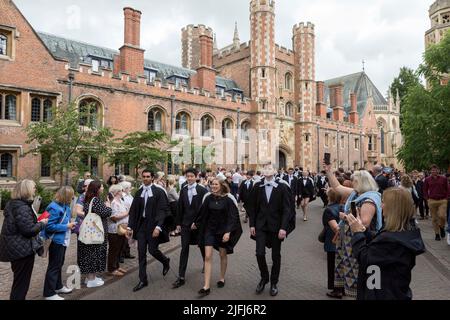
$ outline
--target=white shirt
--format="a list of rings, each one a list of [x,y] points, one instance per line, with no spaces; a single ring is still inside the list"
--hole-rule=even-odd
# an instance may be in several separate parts
[[[242,180],[243,179],[241,175],[240,174],[236,172],[236,173],[233,174],[232,179],[233,183],[235,184],[239,184]]]
[[[226,180],[226,179],[225,175],[221,172],[219,172],[216,177],[221,180]]]
[[[251,182],[251,180],[249,179],[245,181],[246,187],[248,189],[249,189]]]
[[[111,204],[112,213],[111,217],[113,217],[121,214],[127,211],[128,211],[126,207],[125,201],[114,199]],[[128,222],[128,216],[124,218],[116,222],[115,222],[110,219],[108,219],[108,233],[117,234],[117,226],[120,224],[127,224]]]
[[[273,188],[277,185],[274,179],[270,181],[265,181],[265,189],[267,201],[268,203],[270,200],[271,194],[273,190]]]
[[[291,187],[291,183],[294,177],[293,175],[289,175],[289,184]]]
[[[193,183],[195,184],[189,185],[187,186],[188,190],[188,191],[189,204],[193,204],[192,203],[193,196],[197,195],[196,186],[197,188],[197,183]]]

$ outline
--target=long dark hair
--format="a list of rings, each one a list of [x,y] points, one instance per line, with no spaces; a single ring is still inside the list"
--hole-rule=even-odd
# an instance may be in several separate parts
[[[93,198],[98,197],[100,196],[99,192],[101,187],[102,187],[102,183],[100,181],[96,180],[92,182],[91,182],[86,193],[85,199],[85,203],[90,203]]]

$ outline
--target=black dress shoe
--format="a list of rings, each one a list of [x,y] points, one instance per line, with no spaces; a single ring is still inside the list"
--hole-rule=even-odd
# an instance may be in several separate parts
[[[163,276],[166,276],[170,269],[170,258],[168,258],[164,264],[163,269]]]
[[[435,239],[437,241],[441,241],[441,238],[439,234],[436,234]]]
[[[441,238],[445,238],[446,234],[446,232],[444,228],[440,228],[440,234]]]
[[[126,258],[124,259],[135,259],[135,256],[129,255],[124,257]]]
[[[225,286],[225,282],[223,281],[218,281],[217,284],[218,289],[219,288],[223,288]]]
[[[136,292],[148,286],[148,283],[146,282],[139,282],[138,285],[137,284],[135,288],[134,286],[133,292]]]
[[[180,287],[184,285],[185,283],[185,279],[179,278],[173,283],[173,289],[179,288]]]
[[[264,291],[266,284],[270,281],[266,280],[261,280],[256,289],[256,293],[259,294],[260,294]]]
[[[208,296],[210,293],[210,289],[206,289],[202,288],[198,293],[199,294],[199,298],[202,298]]]
[[[278,293],[278,289],[276,284],[272,284],[271,286],[270,293],[271,296],[276,296]]]
[[[123,263],[122,264],[124,263],[124,258],[122,257],[119,258],[119,263]]]

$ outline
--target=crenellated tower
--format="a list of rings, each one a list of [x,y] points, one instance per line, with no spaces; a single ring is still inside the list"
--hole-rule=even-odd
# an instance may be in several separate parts
[[[296,118],[297,122],[296,129],[296,149],[295,161],[305,169],[311,169],[316,166],[317,156],[316,148],[318,144],[316,130],[312,120],[316,113],[316,93],[315,70],[315,37],[314,24],[308,22],[307,24],[301,23],[293,27],[293,47],[295,54],[295,72],[294,76],[295,82],[295,100],[297,104],[297,111]]]
[[[271,144],[273,141],[266,134],[266,130],[270,133],[275,132],[276,126],[277,100],[276,67],[275,18],[275,1],[271,0],[252,0],[250,3],[251,46],[250,82],[251,99],[253,100],[253,108],[257,114],[255,118],[255,127],[260,136],[259,157],[261,162],[275,162],[273,148]]]

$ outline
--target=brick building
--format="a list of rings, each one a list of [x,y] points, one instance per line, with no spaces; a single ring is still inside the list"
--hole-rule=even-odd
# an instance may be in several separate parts
[[[81,108],[87,103],[96,103],[96,109],[92,117],[98,126],[105,126],[120,130],[119,136],[135,131],[154,130],[164,132],[178,140],[189,135],[199,138],[203,145],[213,145],[218,153],[227,157],[217,157],[214,164],[235,167],[237,162],[247,169],[269,161],[276,162],[282,167],[298,165],[317,172],[324,152],[331,152],[334,166],[352,169],[364,166],[370,168],[374,163],[382,161],[383,141],[376,115],[392,105],[382,95],[364,72],[325,81],[315,81],[315,39],[314,24],[301,23],[293,27],[293,48],[289,49],[278,46],[275,41],[275,2],[267,0],[250,0],[251,40],[247,43],[241,43],[236,25],[232,44],[222,49],[216,47],[213,30],[203,25],[190,25],[182,29],[182,68],[146,59],[152,55],[140,48],[140,23],[142,12],[124,7],[124,42],[118,51],[35,31],[11,0],[0,0],[0,150],[1,164],[0,185],[12,184],[17,178],[32,177],[49,184],[56,179],[39,154],[23,156],[28,147],[23,129],[33,121],[48,121],[52,106],[67,102],[70,96]],[[114,173],[128,174],[128,164],[117,164],[115,168],[105,164],[104,159],[86,158],[85,162],[97,176],[105,178]],[[181,168],[168,162],[165,169],[174,172]],[[257,154],[258,161],[253,160],[252,154]],[[252,131],[258,138],[253,140]]]

